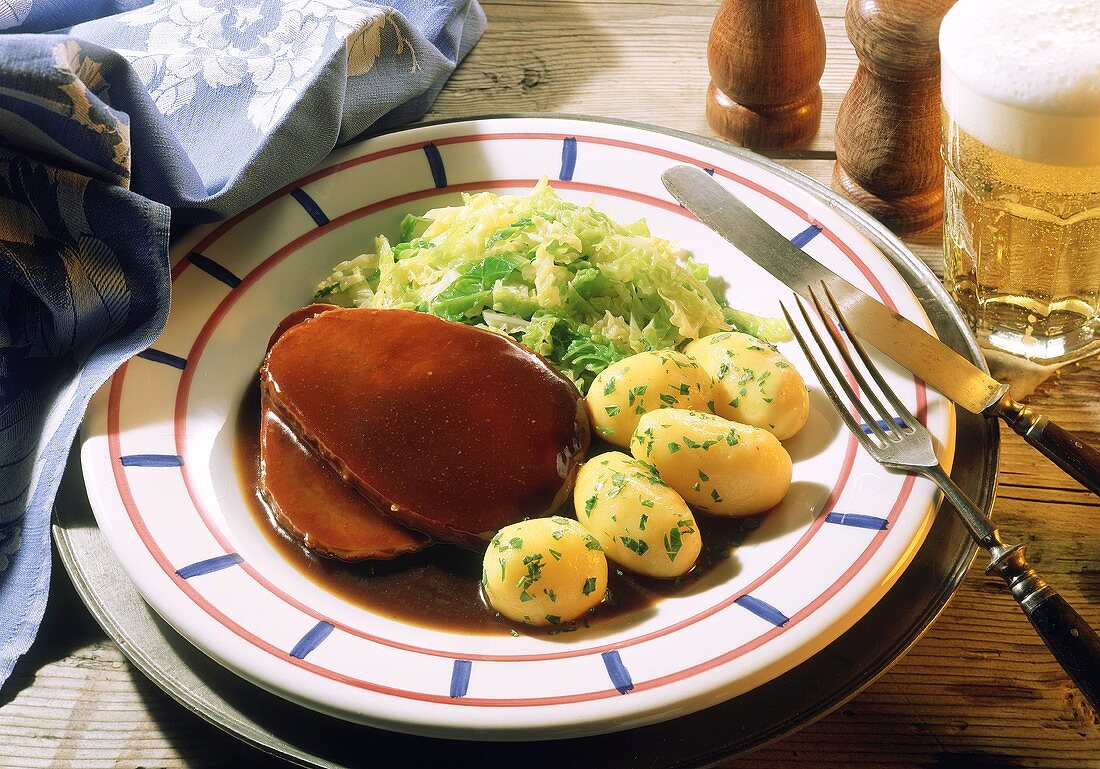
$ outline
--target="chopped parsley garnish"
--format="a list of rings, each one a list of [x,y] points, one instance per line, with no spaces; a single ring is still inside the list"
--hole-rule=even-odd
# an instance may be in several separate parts
[[[533,596],[532,596],[525,590],[520,593],[520,602],[528,602],[534,600]]]
[[[782,361],[775,361],[774,364],[775,368],[784,369],[789,368],[789,364]]]
[[[623,545],[640,556],[644,555],[648,551],[649,547],[647,543],[643,540],[638,540],[624,536],[620,536],[619,538]]]
[[[509,632],[512,637],[518,637],[519,633],[513,628],[509,628]]]
[[[556,594],[554,590],[549,588],[543,590],[544,594],[546,594],[552,602],[556,602]]]
[[[711,496],[712,500],[716,503],[722,502],[722,499],[716,488],[712,489]]]
[[[546,620],[552,624],[557,625],[561,623],[561,619],[559,615],[554,615],[548,614],[544,615]]]
[[[522,562],[527,569],[527,574],[520,578],[516,586],[525,591],[541,578],[542,561],[543,557],[541,552],[533,555],[524,557]]]
[[[705,482],[709,481],[709,476],[701,470],[697,470],[699,477],[701,481]]]
[[[701,487],[699,482],[695,482],[690,488],[694,491],[700,491]]]
[[[643,507],[652,508],[656,505],[653,500],[643,498],[639,498],[639,502]]]
[[[680,531],[678,527],[674,527],[664,536],[663,541],[665,551],[671,562],[675,560],[682,546],[682,539]]]
[[[671,395],[666,394],[662,394],[658,397],[662,402],[668,405],[673,406],[678,404],[678,399]]]
[[[505,580],[506,564],[506,559],[502,558],[499,559],[500,565],[500,579],[502,582]]]
[[[513,537],[509,542],[510,546],[515,549],[520,549],[523,545],[523,540],[519,537]]]
[[[692,439],[685,435],[686,436],[682,436],[682,440],[687,447],[691,449],[696,449],[701,448],[701,444],[697,443]]]
[[[717,378],[720,382],[729,372],[730,366],[724,363],[719,366],[717,373]]]
[[[679,451],[681,448],[680,444],[673,442],[668,442],[668,449],[670,454],[673,454]]]
[[[729,446],[733,446],[739,444],[739,438],[737,433],[735,429],[731,428],[729,432],[725,437],[726,442]]]
[[[681,395],[689,395],[689,385],[685,383],[681,383],[678,389]]]
[[[639,459],[635,461],[638,466],[644,468],[645,472],[644,478],[652,484],[663,486],[668,486],[660,477],[656,467],[652,464]]]
[[[596,577],[590,577],[586,579],[582,588],[582,594],[586,596],[596,591]]]
[[[710,412],[715,413],[715,404],[713,400],[708,400],[707,403],[708,408]]]
[[[613,417],[618,415],[620,411],[620,406],[606,406],[605,409],[606,414]]]
[[[648,520],[648,514],[642,514],[639,519],[639,530],[644,531],[646,527]]]
[[[560,560],[562,556],[562,553],[551,548],[548,548],[548,551],[552,557],[556,560]]]
[[[603,392],[604,395],[610,395],[615,391],[616,387],[616,380],[612,378],[608,380],[604,387]]]
[[[614,434],[614,430],[611,428],[607,428],[602,426],[598,427],[598,431],[605,436],[610,436]]]
[[[599,543],[595,538],[590,535],[586,535],[585,544],[586,548],[591,550],[602,551],[602,548]]]
[[[591,516],[591,514],[598,500],[598,496],[599,495],[595,494],[587,499],[584,507],[584,511],[587,516]]]

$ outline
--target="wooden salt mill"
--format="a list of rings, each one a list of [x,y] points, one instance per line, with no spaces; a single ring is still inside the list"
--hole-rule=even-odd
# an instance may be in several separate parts
[[[939,225],[943,214],[943,166],[940,154],[940,93],[938,31],[942,18],[956,0],[848,0],[845,19],[847,32],[860,61],[854,80],[839,109],[835,140],[837,157],[832,186],[899,234],[910,234]]]
[[[818,83],[824,70],[826,46],[822,22],[814,0],[723,0],[714,20],[708,43],[708,61],[711,79],[707,95],[706,115],[711,128],[730,141],[754,148],[780,148],[804,143],[816,133],[820,122],[822,97]]]

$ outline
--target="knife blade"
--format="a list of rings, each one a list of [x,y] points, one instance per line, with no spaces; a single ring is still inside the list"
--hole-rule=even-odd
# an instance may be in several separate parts
[[[1094,494],[1100,495],[1100,452],[1063,428],[1008,395],[1008,385],[1002,385],[939,340],[822,265],[784,237],[707,173],[694,166],[678,165],[661,174],[665,187],[686,209],[748,257],[801,296],[809,298],[809,290],[824,283],[835,296],[847,320],[858,335],[964,409],[991,418],[1001,418],[1034,447]]]
[[[798,294],[809,299],[809,289],[825,284],[834,295],[852,326],[860,336],[953,401],[969,411],[979,414],[999,401],[1008,389],[934,337],[818,262],[784,237],[746,205],[705,172],[695,166],[679,165],[661,174],[665,187],[689,211],[740,251]]]

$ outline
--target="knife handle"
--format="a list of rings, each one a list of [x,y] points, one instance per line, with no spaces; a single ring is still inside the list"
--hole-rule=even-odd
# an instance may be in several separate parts
[[[994,555],[987,572],[996,573],[1003,578],[1032,625],[1053,655],[1095,710],[1100,711],[1100,638],[1095,631],[1059,593],[1043,580],[1026,560],[1023,544],[1005,548]]]
[[[1100,451],[1084,442],[1080,438],[1024,405],[1013,400],[1006,395],[997,405],[995,413],[1002,418],[1029,443],[1094,494],[1100,496]]]

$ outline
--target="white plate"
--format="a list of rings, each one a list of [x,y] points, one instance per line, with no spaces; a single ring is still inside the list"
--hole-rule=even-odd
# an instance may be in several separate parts
[[[874,247],[816,196],[771,172],[766,161],[734,156],[684,139],[634,127],[561,119],[515,118],[456,122],[394,132],[334,153],[321,168],[230,220],[193,234],[173,251],[173,306],[166,330],[153,349],[124,366],[95,397],[82,430],[81,460],[92,506],[106,538],[143,596],[176,629],[217,661],[271,691],[320,711],[383,728],[431,736],[473,739],[540,739],[597,734],[673,718],[738,695],[798,665],[847,629],[885,593],[913,557],[931,523],[936,495],[932,485],[916,477],[886,473],[845,433],[794,345],[781,346],[811,385],[811,420],[787,446],[795,461],[792,490],[726,562],[688,592],[662,600],[654,608],[579,632],[552,636],[465,635],[398,622],[350,604],[307,579],[278,554],[252,520],[233,466],[233,442],[238,404],[254,377],[270,333],[282,316],[311,300],[312,289],[335,263],[366,250],[377,232],[394,234],[403,214],[455,202],[462,191],[523,192],[545,175],[564,198],[595,204],[622,222],[645,217],[654,233],[677,240],[729,281],[732,305],[772,316],[789,291],[675,204],[658,178],[670,164],[685,162],[704,167],[808,253],[926,329],[931,325],[903,279]],[[933,433],[948,464],[953,448],[953,408],[911,376],[881,359],[888,381]]]

